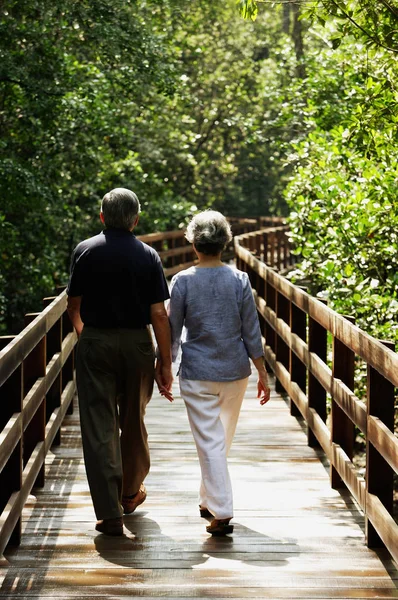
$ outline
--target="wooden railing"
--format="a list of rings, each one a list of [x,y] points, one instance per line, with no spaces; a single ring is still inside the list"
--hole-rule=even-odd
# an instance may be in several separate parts
[[[394,401],[395,389],[398,385],[398,356],[389,342],[378,341],[357,327],[351,319],[340,315],[289,281],[263,262],[269,254],[269,230],[236,237],[235,242],[238,268],[247,272],[256,293],[256,301],[265,340],[265,355],[268,368],[276,374],[278,391],[285,390],[290,399],[291,413],[306,420],[308,431],[308,445],[321,446],[330,462],[331,484],[333,488],[347,487],[364,512],[366,525],[366,542],[371,548],[385,545],[394,559],[398,562],[398,527],[393,518],[393,487],[394,473],[398,473],[398,439],[394,432]],[[353,463],[355,427],[362,432],[366,440],[366,476],[362,477]],[[359,360],[364,361],[367,369],[366,402],[355,395],[354,377],[355,362]],[[275,250],[272,254],[271,265],[285,264],[284,260],[275,260]],[[290,254],[287,249],[286,261]]]
[[[163,264],[166,277],[170,277],[179,271],[194,265],[196,261],[196,257],[192,249],[192,245],[186,240],[184,230],[177,230],[175,231],[161,232],[139,236],[140,239],[152,247],[158,252]],[[271,227],[276,224],[280,224],[283,220],[278,217],[258,217],[253,219],[239,218],[228,218],[234,236],[253,231],[258,230],[259,227]],[[225,261],[234,257],[234,249],[233,242],[224,250],[223,257]]]
[[[291,246],[287,235],[289,228],[287,225],[276,225],[278,226],[265,227],[261,229],[240,237],[242,245],[248,249],[253,256],[255,256],[270,267],[283,272],[296,263],[298,257],[291,252]]]
[[[0,557],[8,543],[18,544],[21,536],[21,513],[27,498],[34,486],[43,486],[45,481],[45,457],[52,444],[60,444],[60,430],[65,414],[73,408],[72,400],[76,391],[74,379],[74,349],[77,339],[66,312],[66,294],[64,290],[59,296],[44,299],[45,308],[42,312],[26,315],[26,327],[19,335],[0,337],[0,541]],[[170,276],[194,263],[191,245],[186,240],[181,230],[145,235],[140,238],[158,250],[164,265],[166,276]],[[258,228],[259,224],[275,224],[274,218],[230,219],[234,233],[243,233]],[[232,244],[225,256],[231,256]]]
[[[27,498],[34,486],[43,487],[45,480],[44,460],[51,445],[60,443],[60,428],[65,415],[73,406],[71,402],[75,393],[73,354],[76,338],[66,314],[66,292],[56,297],[43,299],[46,306],[42,313],[26,314],[26,327],[19,335],[0,337],[0,475],[0,556],[9,542],[19,544],[21,533],[20,515]]]

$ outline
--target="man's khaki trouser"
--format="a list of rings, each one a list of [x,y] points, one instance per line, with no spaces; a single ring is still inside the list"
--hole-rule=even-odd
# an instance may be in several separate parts
[[[152,396],[154,377],[154,350],[149,330],[115,329],[100,329],[84,326],[78,345],[76,364],[76,375],[85,466],[91,494],[97,519],[107,519],[122,516],[121,496],[135,494],[149,472],[150,462],[147,434],[144,422],[146,406]]]

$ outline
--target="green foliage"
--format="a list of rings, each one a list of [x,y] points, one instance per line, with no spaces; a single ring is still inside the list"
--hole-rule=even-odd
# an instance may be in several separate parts
[[[244,19],[250,19],[255,21],[258,15],[258,3],[254,0],[237,0],[238,7],[240,13]]]
[[[313,122],[307,138],[296,145],[290,161],[295,165],[295,172],[286,191],[286,197],[292,212],[289,219],[293,239],[304,259],[292,277],[311,281],[312,290],[330,301],[331,306],[341,313],[355,316],[358,325],[378,338],[398,340],[398,278],[397,271],[398,241],[397,234],[398,216],[397,189],[398,177],[396,75],[391,63],[390,54],[383,49],[373,50],[366,47],[369,41],[364,35],[364,44],[359,42],[359,32],[353,26],[350,32],[346,25],[345,33],[337,50],[324,50],[317,59],[317,74],[311,73],[311,98],[307,103],[308,119]],[[324,23],[324,27],[314,26],[313,31],[324,37],[330,45],[340,26]]]
[[[370,47],[384,48],[394,52],[398,52],[398,32],[397,28],[398,14],[398,8],[391,2],[387,0],[323,0],[323,3],[309,3],[304,5],[303,15],[324,25],[327,21],[332,21],[335,25],[336,29],[333,39],[333,47],[337,48],[346,36],[353,36],[363,42]]]
[[[0,332],[18,331],[24,311],[40,310],[40,298],[48,294],[55,285],[66,282],[71,250],[78,241],[101,230],[98,214],[101,196],[112,187],[123,186],[136,190],[143,209],[137,234],[181,227],[194,212],[211,205],[233,215],[250,215],[283,212],[282,190],[287,171],[278,158],[286,153],[290,136],[297,136],[290,124],[287,105],[280,111],[285,93],[280,91],[282,79],[289,80],[294,68],[288,39],[280,34],[280,12],[270,25],[268,15],[242,25],[234,0],[216,6],[204,0],[188,5],[180,0],[109,0],[27,0],[20,2],[5,0],[0,7],[0,274]],[[280,142],[276,134],[285,121],[287,126]]]
[[[23,3],[6,0],[0,8],[0,213],[1,235],[0,245],[2,294],[0,298],[0,332],[19,329],[23,312],[40,308],[39,299],[66,279],[71,248],[80,238],[98,230],[98,200],[111,183],[107,167],[125,156],[130,120],[146,97],[147,90],[163,95],[174,91],[175,68],[168,46],[167,28],[165,33],[163,7],[169,15],[173,4],[146,2],[138,10],[132,3],[116,0],[110,4],[101,0],[40,2],[29,0]]]
[[[311,160],[297,169],[297,173],[289,188],[289,200],[293,211],[290,216],[292,238],[304,259],[294,276],[301,278],[308,277],[314,290],[328,298],[336,309],[344,314],[355,315],[360,326],[373,335],[398,338],[395,321],[398,315],[398,216],[396,194],[396,186],[398,175],[397,151],[392,165],[386,161],[377,163],[361,155],[344,143],[347,131],[340,128],[326,134],[312,133],[300,149],[300,156],[311,156]]]
[[[230,0],[218,5],[202,0],[188,5],[181,0],[41,0],[3,0],[0,15],[0,332],[18,331],[24,311],[40,309],[39,300],[55,286],[66,281],[71,250],[78,241],[101,230],[98,215],[101,196],[114,186],[130,187],[138,193],[143,209],[137,234],[182,227],[195,211],[211,206],[236,217],[287,213],[290,205],[292,235],[305,255],[300,274],[312,277],[317,289],[326,292],[340,310],[356,313],[369,330],[383,334],[395,309],[396,199],[397,130],[398,112],[395,55],[397,48],[397,16],[390,3],[373,0],[274,5],[253,0]]]

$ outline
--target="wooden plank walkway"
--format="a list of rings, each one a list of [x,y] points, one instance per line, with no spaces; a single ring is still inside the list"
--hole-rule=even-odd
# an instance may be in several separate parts
[[[67,417],[63,431],[63,445],[49,454],[46,488],[31,497],[23,515],[23,537],[21,547],[6,552],[7,563],[0,570],[0,597],[4,599],[120,599],[138,596],[144,598],[236,598],[299,599],[398,598],[398,571],[385,552],[377,553],[364,547],[364,520],[349,495],[330,489],[327,470],[315,451],[307,447],[305,434],[299,422],[290,415],[286,402],[274,392],[268,405],[261,407],[255,397],[255,380],[252,376],[230,458],[235,500],[235,535],[225,538],[212,538],[205,533],[206,521],[199,518],[197,503],[199,468],[182,400],[178,396],[172,406],[156,394],[148,407],[147,420],[152,452],[152,470],[147,480],[148,500],[135,514],[125,519],[125,537],[109,538],[94,532],[95,519],[84,473],[77,412]]]

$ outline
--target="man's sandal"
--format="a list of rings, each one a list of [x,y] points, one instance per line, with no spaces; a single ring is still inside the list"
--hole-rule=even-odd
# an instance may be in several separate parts
[[[125,516],[131,514],[136,510],[136,508],[144,502],[147,496],[146,489],[143,483],[136,494],[132,496],[122,496],[122,504]]]

